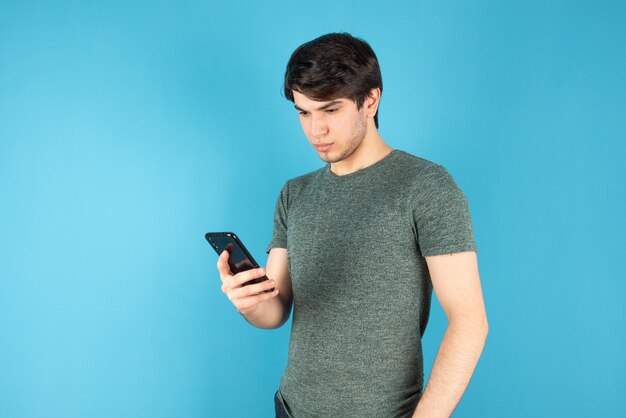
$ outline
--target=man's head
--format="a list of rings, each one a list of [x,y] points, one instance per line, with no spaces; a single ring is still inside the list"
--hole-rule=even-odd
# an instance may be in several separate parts
[[[371,143],[372,135],[377,135],[378,121],[378,106],[382,89],[382,79],[377,58],[369,44],[346,33],[331,33],[320,37],[302,45],[295,50],[288,63],[283,87],[286,98],[294,103],[300,115],[300,121],[305,134],[313,145],[333,144],[328,150],[317,148],[322,160],[333,163],[346,159],[366,143]]]
[[[383,90],[382,77],[377,57],[368,43],[347,33],[331,33],[319,37],[300,46],[293,52],[287,65],[284,81],[283,90],[286,98],[295,103],[293,91],[296,91],[315,101],[329,101],[339,98],[346,98],[355,102],[357,110],[361,109],[365,100],[370,94],[372,89],[379,88],[381,95]],[[378,111],[374,117],[375,125],[378,129]]]

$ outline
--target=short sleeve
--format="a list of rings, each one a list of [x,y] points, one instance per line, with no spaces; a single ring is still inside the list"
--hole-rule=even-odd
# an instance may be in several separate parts
[[[283,186],[276,201],[273,219],[273,231],[271,240],[265,252],[269,254],[270,250],[275,247],[282,248],[287,248],[287,217],[289,181],[287,181]]]
[[[422,256],[429,256],[469,251],[477,251],[467,198],[448,171],[442,165],[435,165],[426,170],[418,182],[418,186],[413,201],[413,218],[417,234],[418,243]]]

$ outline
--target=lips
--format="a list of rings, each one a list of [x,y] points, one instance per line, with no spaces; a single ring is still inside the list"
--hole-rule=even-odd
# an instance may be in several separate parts
[[[321,152],[327,151],[329,150],[333,143],[328,143],[324,144],[318,144],[314,145],[317,150]]]

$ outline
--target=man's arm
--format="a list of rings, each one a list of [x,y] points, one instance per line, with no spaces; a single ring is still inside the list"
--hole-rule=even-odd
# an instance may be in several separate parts
[[[469,382],[483,349],[488,331],[488,325],[481,288],[477,262],[477,254],[473,251],[425,257],[436,295],[448,318],[448,325],[437,355],[426,387],[412,418],[449,417],[453,413]]]

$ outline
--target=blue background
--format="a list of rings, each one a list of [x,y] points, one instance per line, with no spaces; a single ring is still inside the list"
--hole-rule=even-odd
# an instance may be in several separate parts
[[[380,112],[380,134],[390,145],[446,166],[468,198],[479,249],[479,265],[490,326],[487,345],[455,417],[554,417],[625,416],[623,393],[626,388],[625,227],[626,6],[624,2],[560,1],[497,2],[479,1],[400,2],[168,2],[0,1],[0,413],[1,417],[273,417],[273,396],[286,363],[290,322],[280,330],[258,330],[243,320],[222,292],[215,255],[202,236],[207,231],[235,230],[264,266],[277,194],[286,179],[317,169],[323,164],[301,131],[295,110],[279,93],[288,56],[300,44],[330,31],[347,31],[370,42],[380,60],[384,83]],[[425,371],[428,376],[447,323],[437,298],[424,340]]]

